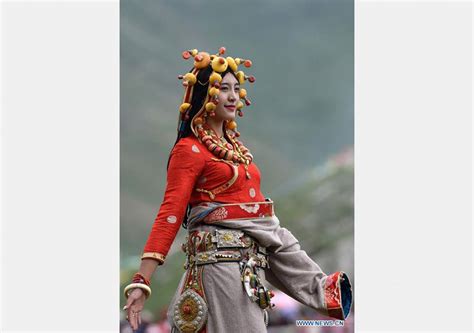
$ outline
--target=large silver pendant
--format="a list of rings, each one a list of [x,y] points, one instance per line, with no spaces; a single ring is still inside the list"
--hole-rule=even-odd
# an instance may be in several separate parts
[[[180,333],[197,333],[203,327],[207,320],[208,310],[207,305],[203,298],[198,293],[191,289],[188,289],[180,296],[174,306],[174,311],[173,320]]]

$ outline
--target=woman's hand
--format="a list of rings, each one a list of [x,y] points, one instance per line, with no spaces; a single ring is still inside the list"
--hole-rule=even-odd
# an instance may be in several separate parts
[[[143,309],[146,297],[142,289],[136,288],[130,292],[128,297],[127,302],[123,309],[127,311],[127,315],[126,317],[134,331],[138,329],[141,324],[141,312]]]

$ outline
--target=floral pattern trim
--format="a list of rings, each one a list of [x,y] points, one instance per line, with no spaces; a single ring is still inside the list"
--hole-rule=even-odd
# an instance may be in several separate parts
[[[341,271],[342,272],[337,272],[327,276],[324,289],[325,293],[325,299],[327,307],[327,311],[329,316],[337,319],[344,320],[349,315],[352,302],[352,293],[350,281],[345,273]]]
[[[264,218],[272,216],[274,213],[273,206],[273,202],[265,202],[261,203],[257,203],[253,204],[249,203],[241,204],[227,204],[217,207],[204,218],[202,222],[209,223],[219,221],[235,219],[247,219]]]

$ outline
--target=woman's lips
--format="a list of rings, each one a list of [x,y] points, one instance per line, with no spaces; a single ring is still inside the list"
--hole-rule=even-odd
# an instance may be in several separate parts
[[[228,109],[228,110],[235,111],[235,109],[236,107],[232,105],[229,105],[224,107]]]

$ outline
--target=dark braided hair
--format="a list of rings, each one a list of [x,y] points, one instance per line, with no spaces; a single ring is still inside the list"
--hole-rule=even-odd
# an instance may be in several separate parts
[[[205,68],[200,70],[196,76],[197,80],[193,87],[193,91],[191,101],[191,108],[188,112],[189,120],[183,120],[179,125],[178,134],[176,140],[172,149],[173,151],[174,146],[178,143],[180,139],[187,137],[192,134],[191,125],[193,118],[203,106],[205,100],[208,92],[209,84],[209,78],[213,71],[212,66],[210,65]],[[188,203],[185,215],[182,224],[183,228],[187,229],[188,225],[188,216],[192,206]],[[223,77],[230,72],[235,78],[235,73],[231,70],[230,66],[226,69],[227,70],[219,74]],[[171,155],[169,155],[167,165],[167,171],[169,167],[170,159]],[[189,71],[192,72],[194,68]]]

